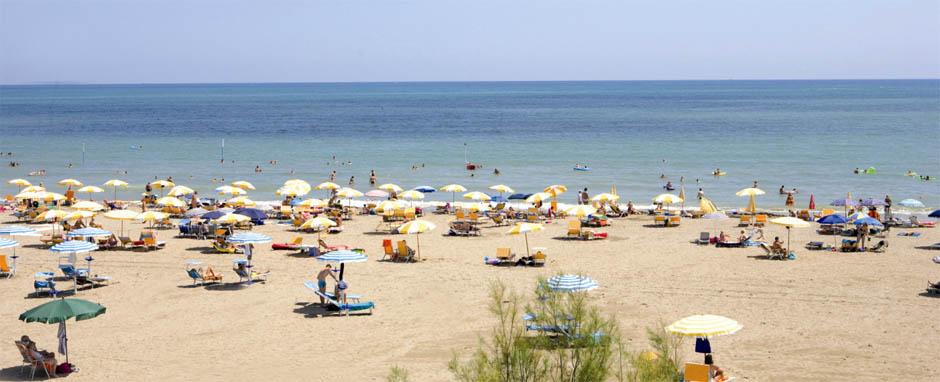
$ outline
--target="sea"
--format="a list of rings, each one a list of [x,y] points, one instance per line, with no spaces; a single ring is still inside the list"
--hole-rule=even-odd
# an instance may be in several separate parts
[[[805,208],[812,195],[818,208],[851,194],[853,198],[918,199],[931,209],[940,204],[940,80],[915,80],[485,82],[94,85],[54,85],[0,86],[0,193],[9,194],[19,190],[6,181],[19,177],[61,193],[58,181],[67,177],[98,186],[110,179],[123,179],[132,185],[116,195],[124,199],[138,199],[147,181],[167,178],[196,189],[205,196],[224,183],[245,179],[258,187],[248,195],[255,200],[277,200],[274,192],[285,180],[299,178],[317,185],[336,171],[336,183],[368,192],[370,171],[375,171],[379,183],[396,183],[405,189],[454,183],[493,194],[487,187],[504,183],[519,193],[535,193],[554,183],[570,188],[561,200],[574,202],[577,190],[587,188],[590,195],[615,189],[624,201],[647,204],[671,182],[677,193],[683,188],[692,206],[699,188],[720,207],[741,208],[748,201],[734,193],[756,183],[768,193],[756,199],[759,207],[782,207],[785,201],[778,188],[796,189],[796,206]],[[426,195],[428,200],[450,200],[453,195],[439,192]],[[480,165],[476,171],[465,170],[466,161]],[[574,171],[577,164],[589,167],[591,171]],[[855,174],[872,167],[874,174]],[[717,168],[727,175],[711,176]],[[112,198],[110,191],[95,199]],[[44,176],[29,175],[44,169]]]

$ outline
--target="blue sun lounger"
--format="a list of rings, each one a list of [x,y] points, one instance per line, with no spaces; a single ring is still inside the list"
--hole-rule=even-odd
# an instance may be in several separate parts
[[[375,305],[372,301],[348,303],[344,304],[340,303],[329,295],[322,293],[317,289],[314,293],[318,296],[323,298],[331,304],[339,309],[339,314],[343,314],[344,311],[347,317],[351,311],[363,311],[368,310],[368,314],[371,315]],[[349,295],[346,299],[350,299]]]
[[[315,283],[311,281],[305,281],[304,283],[305,287],[315,293],[319,292],[319,289]],[[359,303],[362,295],[352,294],[347,294],[347,299],[356,302],[354,303]],[[326,292],[325,295],[329,298],[335,300],[335,295],[330,292]]]

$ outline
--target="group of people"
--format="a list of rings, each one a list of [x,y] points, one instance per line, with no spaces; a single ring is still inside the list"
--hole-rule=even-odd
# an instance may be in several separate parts
[[[347,294],[348,284],[346,281],[336,277],[334,273],[339,271],[333,269],[331,264],[327,264],[316,275],[319,292],[325,295],[327,294],[327,288],[328,284],[327,279],[330,278],[335,282],[333,295],[335,300],[336,301],[342,304],[347,304]],[[320,304],[326,304],[325,300],[321,295],[320,300]]]

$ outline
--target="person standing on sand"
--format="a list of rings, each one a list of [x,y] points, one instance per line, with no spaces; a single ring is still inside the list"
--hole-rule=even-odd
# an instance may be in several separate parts
[[[327,282],[326,280],[327,276],[332,277],[334,281],[338,281],[333,273],[331,264],[326,264],[324,268],[316,275],[319,292],[325,294],[326,292]],[[325,301],[321,295],[320,299],[320,303],[324,305]]]
[[[884,209],[884,217],[885,221],[891,220],[892,218],[892,214],[891,210],[892,206],[892,200],[889,195],[886,195],[884,201],[885,204]]]

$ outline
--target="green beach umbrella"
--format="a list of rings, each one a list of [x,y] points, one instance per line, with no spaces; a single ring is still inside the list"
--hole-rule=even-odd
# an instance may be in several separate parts
[[[20,314],[19,319],[26,322],[38,322],[50,324],[55,323],[60,323],[60,334],[59,332],[60,343],[59,348],[60,352],[65,354],[67,363],[69,362],[68,353],[66,325],[65,322],[70,318],[74,318],[78,321],[94,318],[106,312],[106,308],[102,305],[85,300],[72,298],[67,299],[63,298],[45,303]]]

